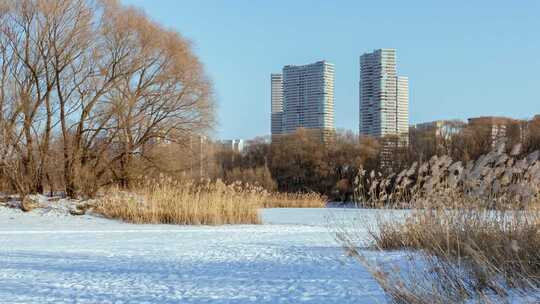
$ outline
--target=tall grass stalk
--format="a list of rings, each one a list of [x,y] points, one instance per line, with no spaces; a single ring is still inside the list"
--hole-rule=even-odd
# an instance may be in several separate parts
[[[245,188],[238,184],[226,185],[220,181],[197,184],[190,182],[184,183],[163,178],[157,181],[146,181],[131,192],[124,192],[117,189],[111,191],[101,199],[95,211],[108,218],[118,219],[133,223],[195,225],[248,224],[259,224],[261,220],[258,210],[259,206],[263,204],[266,194],[263,190],[256,188]]]
[[[380,251],[395,250],[403,251],[409,264],[403,265],[403,260],[396,264],[368,260],[356,246],[352,232],[340,231],[337,236],[348,252],[369,270],[394,303],[509,303],[513,297],[517,297],[519,303],[540,303],[540,210],[533,208],[518,210],[511,208],[492,208],[500,204],[485,204],[456,197],[456,205],[444,208],[437,204],[424,204],[424,208],[411,210],[405,219],[387,219],[379,218],[377,227],[369,232],[373,248]],[[509,207],[516,204],[503,204]]]
[[[326,197],[317,193],[310,192],[312,193],[272,193],[267,196],[264,201],[262,207],[265,208],[322,208],[326,207],[327,199]]]

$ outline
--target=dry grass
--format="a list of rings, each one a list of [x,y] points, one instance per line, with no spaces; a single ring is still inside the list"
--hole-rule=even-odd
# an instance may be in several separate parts
[[[315,193],[301,194],[279,193],[269,193],[260,187],[249,186],[238,182],[228,185],[220,181],[210,182],[199,184],[191,182],[181,182],[170,179],[162,178],[158,180],[146,180],[129,191],[122,191],[116,188],[108,189],[107,194],[102,197],[94,209],[98,213],[108,218],[117,219],[133,223],[195,225],[248,224],[257,224],[261,223],[258,208],[325,208],[326,198]]]
[[[129,193],[116,190],[111,191],[101,199],[95,211],[106,217],[134,223],[194,225],[248,224],[260,224],[260,217],[258,211],[258,207],[263,204],[266,193],[258,188],[246,188],[239,184],[226,185],[220,181],[202,184],[184,183],[166,179],[162,179],[158,181],[147,181]]]
[[[372,274],[394,303],[462,303],[466,301],[473,303],[506,303],[510,295],[527,295],[532,303],[538,303],[540,286],[540,211],[532,208],[525,210],[490,209],[462,198],[459,204],[460,208],[427,208],[412,210],[406,220],[387,220],[379,219],[378,229],[370,231],[374,246],[379,250],[402,250],[407,253],[409,263],[408,267],[368,261],[356,247],[350,236],[343,232],[337,236],[348,252],[359,260]]]
[[[265,199],[262,206],[264,208],[322,208],[326,207],[327,198],[317,193],[270,193]]]
[[[359,183],[357,191],[360,197],[368,198],[367,207],[396,206],[410,209],[406,219],[389,219],[379,218],[377,228],[369,233],[374,247],[379,250],[401,250],[406,254],[408,262],[380,262],[369,260],[356,248],[354,232],[340,231],[337,236],[347,251],[369,270],[394,303],[540,303],[540,189],[540,164],[537,152],[524,156],[509,155],[493,150],[472,163],[453,162],[449,156],[434,157],[428,162],[412,165],[409,169],[390,177],[377,176],[374,172],[364,176],[364,183]]]

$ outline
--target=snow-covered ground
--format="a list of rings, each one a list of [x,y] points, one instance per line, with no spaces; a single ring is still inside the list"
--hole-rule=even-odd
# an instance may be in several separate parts
[[[75,217],[52,211],[35,210],[24,215],[17,209],[0,208],[0,303],[341,303],[386,303],[382,291],[366,271],[346,256],[333,237],[333,226],[356,221],[372,221],[375,217],[373,211],[346,209],[268,209],[262,211],[264,225],[201,226],[133,225],[91,216]],[[374,258],[397,259],[400,254],[370,252]]]

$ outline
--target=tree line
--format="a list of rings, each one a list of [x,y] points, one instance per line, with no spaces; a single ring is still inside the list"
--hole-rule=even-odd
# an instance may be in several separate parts
[[[296,133],[280,136],[279,140],[270,141],[259,138],[250,143],[246,149],[242,152],[229,149],[218,151],[215,155],[217,166],[216,176],[230,182],[238,180],[243,182],[259,184],[269,190],[276,190],[282,192],[315,192],[343,199],[351,196],[353,192],[353,184],[358,171],[365,167],[375,169],[379,162],[379,153],[380,145],[375,139],[367,137],[361,138],[349,131],[338,131],[330,143],[321,141],[319,137],[314,137],[307,129],[299,129]]]
[[[417,162],[422,163],[437,155],[447,155],[457,161],[467,162],[493,150],[496,141],[493,135],[493,126],[489,124],[466,124],[450,121],[436,133],[431,128],[421,129],[414,128],[410,130],[409,145],[400,144],[400,137],[388,137],[380,139],[355,135],[351,131],[338,130],[331,142],[322,142],[319,138],[311,136],[309,130],[301,129],[292,134],[279,136],[279,140],[273,141],[258,139],[250,143],[243,153],[231,149],[219,150],[215,155],[216,169],[213,175],[230,182],[237,181],[261,185],[269,190],[276,190],[284,192],[317,192],[338,200],[352,200],[354,186],[359,172],[363,172],[387,175],[399,172]],[[540,149],[540,116],[530,121],[512,121],[504,126],[504,145],[508,151],[519,143],[523,154]]]
[[[510,150],[519,143],[524,153],[529,153],[540,149],[540,116],[537,116],[530,120],[507,120],[504,124],[480,123],[474,123],[464,124],[457,121],[446,121],[437,136],[433,136],[433,129],[424,130],[412,129],[410,135],[411,143],[409,148],[401,154],[408,164],[416,161],[421,162],[428,160],[435,155],[447,155],[456,160],[467,162],[471,160],[475,160],[494,149],[498,142],[504,142],[504,146],[506,150]]]

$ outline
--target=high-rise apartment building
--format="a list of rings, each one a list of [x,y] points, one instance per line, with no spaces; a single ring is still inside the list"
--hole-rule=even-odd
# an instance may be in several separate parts
[[[283,130],[282,126],[283,122],[283,79],[282,74],[271,74],[271,133],[273,136],[282,134]]]
[[[409,129],[409,88],[408,77],[402,76],[397,76],[397,91],[396,114],[396,133],[401,137],[408,139]]]
[[[312,131],[316,131],[323,136],[334,131],[334,65],[325,61],[320,61],[315,63],[300,66],[290,65],[284,66],[281,74],[272,74],[272,135],[285,134],[289,134],[294,132],[301,127]],[[280,83],[282,87],[282,96],[279,91]],[[281,117],[281,127],[279,127],[280,115]]]
[[[396,61],[396,50],[392,49],[380,49],[372,52],[363,54],[360,58],[360,80],[359,87],[360,119],[359,134],[376,137],[397,136],[401,139],[401,143],[408,143],[409,124],[408,109],[409,100],[408,77],[397,76]]]

